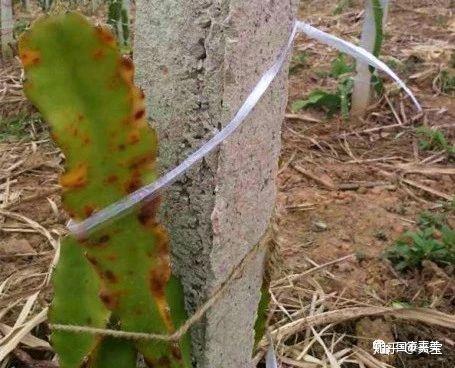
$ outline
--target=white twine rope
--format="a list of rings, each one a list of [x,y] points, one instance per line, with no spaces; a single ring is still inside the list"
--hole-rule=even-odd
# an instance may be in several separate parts
[[[302,33],[322,43],[326,44],[352,56],[358,60],[373,66],[378,69],[382,70],[387,74],[408,94],[420,112],[421,107],[411,90],[404,83],[387,65],[365,50],[351,43],[322,31],[302,21],[295,21],[293,28],[286,45],[279,55],[276,61],[262,76],[231,121],[211,139],[188,157],[176,167],[166,173],[154,182],[143,187],[95,213],[81,222],[69,221],[68,226],[71,233],[78,237],[86,235],[97,226],[124,213],[145,199],[150,200],[157,196],[159,191],[168,187],[193,166],[217,148],[220,144],[234,133],[253,109],[266,91],[280,70],[297,34]]]

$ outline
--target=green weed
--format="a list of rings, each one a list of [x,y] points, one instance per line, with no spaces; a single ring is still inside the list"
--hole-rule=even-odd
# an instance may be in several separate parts
[[[0,141],[13,138],[21,138],[27,135],[27,128],[30,123],[30,117],[26,116],[15,116],[15,117],[3,119],[0,120]]]
[[[356,69],[355,68],[354,64],[349,64],[346,60],[346,56],[342,53],[341,53],[332,61],[331,66],[330,76],[331,76],[335,78],[339,78],[344,75],[352,72]]]
[[[397,270],[403,271],[422,267],[422,262],[428,260],[433,262],[442,266],[455,265],[455,230],[448,225],[446,215],[442,214],[434,214],[426,212],[419,217],[418,224],[418,229],[415,231],[408,231],[399,238],[390,249],[385,252],[385,257],[390,260]]]
[[[17,39],[29,26],[29,21],[23,19],[19,19],[19,20],[15,22],[13,31],[14,33],[14,37]]]
[[[444,133],[439,130],[429,128],[425,126],[422,126],[416,129],[417,134],[420,138],[419,142],[419,146],[422,150],[426,150],[430,151],[435,150],[439,151],[444,150],[450,155],[455,154],[455,145],[449,143],[444,135]]]
[[[342,13],[348,8],[353,6],[352,1],[353,0],[339,0],[334,10],[333,11],[333,15],[338,15]]]
[[[313,90],[306,99],[301,99],[294,101],[291,105],[291,111],[296,112],[304,108],[313,107],[324,110],[329,117],[333,116],[336,112],[340,111],[344,119],[349,118],[350,100],[350,95],[352,94],[353,84],[354,84],[353,79],[350,75],[354,70],[354,65],[346,62],[345,54],[339,54],[337,58],[331,62],[331,72],[325,72],[324,76],[329,76],[337,79],[338,82],[336,91],[333,92],[320,89]]]
[[[455,94],[455,73],[446,69],[445,69],[440,72],[439,77],[440,88],[441,92],[448,94]]]
[[[305,68],[308,66],[307,57],[308,59],[308,54],[304,51],[302,52],[297,53],[292,57],[291,64],[289,70],[289,74],[294,74],[300,70]]]

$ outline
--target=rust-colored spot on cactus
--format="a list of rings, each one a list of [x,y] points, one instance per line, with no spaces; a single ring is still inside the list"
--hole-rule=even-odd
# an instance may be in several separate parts
[[[106,243],[110,240],[110,236],[106,234],[105,234],[101,236],[100,236],[97,241],[99,243]]]
[[[165,265],[161,265],[160,267],[151,270],[149,279],[150,289],[153,295],[158,299],[163,298],[165,286],[167,282],[170,275],[170,270],[168,270],[168,267],[162,267]]]
[[[127,138],[127,142],[130,144],[135,144],[139,142],[140,140],[140,134],[139,130],[135,129],[131,131],[128,134]]]
[[[94,28],[97,36],[101,42],[110,46],[114,47],[116,46],[115,39],[113,35],[107,27],[98,26]]]
[[[110,184],[116,183],[118,180],[118,176],[114,174],[109,175],[105,180],[105,183]]]
[[[170,315],[167,302],[165,296],[165,288],[171,274],[170,265],[169,255],[167,251],[166,255],[162,254],[158,255],[155,259],[155,263],[150,271],[149,278],[150,291],[154,297],[160,314],[166,326],[168,331],[174,331],[174,327]]]
[[[128,193],[128,194],[133,192],[140,188],[142,185],[142,181],[139,174],[137,173],[133,173],[133,175],[125,184],[125,192]]]
[[[111,292],[105,289],[102,289],[99,294],[99,296],[104,305],[110,310],[114,310],[118,305],[118,296]]]
[[[24,67],[28,67],[30,66],[37,65],[41,60],[41,55],[39,51],[31,50],[32,49],[27,49],[25,50],[21,50],[20,54],[20,58]]]
[[[124,117],[121,122],[122,124],[127,126],[131,125],[132,121],[131,117],[129,116],[125,117]]]
[[[141,109],[137,111],[136,111],[134,115],[134,119],[137,120],[142,119],[145,115],[145,109]]]
[[[110,270],[106,270],[104,273],[105,276],[108,281],[112,283],[117,283],[118,281],[118,279],[116,275]]]
[[[121,64],[123,68],[130,71],[134,71],[134,65],[132,61],[129,57],[123,56],[121,59]]]
[[[163,357],[159,358],[157,363],[158,365],[158,367],[166,368],[170,368],[171,367],[171,363],[170,359],[166,356],[161,356]]]
[[[91,256],[87,254],[86,253],[86,257],[90,264],[91,264],[96,267],[97,267],[99,263],[98,262],[95,257]]]
[[[180,349],[178,345],[174,343],[171,346],[171,353],[176,360],[181,360],[182,358],[182,354]]]
[[[93,59],[98,60],[102,59],[105,55],[105,51],[104,50],[100,48],[100,49],[95,50],[92,55]]]
[[[87,181],[87,164],[81,163],[73,169],[69,171],[65,174],[60,177],[60,183],[63,187],[68,188],[79,188],[85,186]]]
[[[120,65],[119,72],[124,81],[125,81],[130,84],[133,84],[134,76],[134,66],[131,60],[127,57],[122,57],[120,61]]]
[[[156,253],[160,256],[167,256],[169,253],[169,241],[168,234],[165,228],[161,225],[155,225],[153,231],[156,241],[155,245],[156,249]]]
[[[79,135],[79,131],[77,127],[76,127],[73,126],[69,128],[70,133],[74,135],[76,138]]]
[[[106,254],[106,259],[110,261],[116,261],[118,259],[117,255],[113,254],[108,254],[107,256]]]
[[[154,226],[156,223],[156,216],[160,205],[161,199],[160,197],[156,197],[151,200],[142,205],[142,206],[139,211],[138,218],[139,221],[142,225],[147,226]]]
[[[88,217],[94,212],[95,208],[93,206],[89,205],[85,205],[84,208],[84,212],[87,217]]]

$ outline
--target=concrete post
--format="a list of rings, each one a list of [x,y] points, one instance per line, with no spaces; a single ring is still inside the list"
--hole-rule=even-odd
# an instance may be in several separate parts
[[[0,55],[4,60],[9,59],[13,57],[13,51],[11,46],[14,40],[13,37],[14,20],[13,17],[13,5],[12,0],[0,0],[0,31],[1,47],[1,51]]]
[[[160,142],[159,162],[162,171],[175,166],[206,141],[233,116],[265,70],[273,63],[288,38],[294,16],[295,0],[165,0],[137,0],[134,52],[138,83],[143,88],[148,100],[148,113],[159,134]],[[174,269],[182,277],[185,288],[187,309],[193,312],[227,276],[231,270],[260,239],[266,230],[273,210],[275,197],[275,179],[280,148],[280,130],[287,98],[287,68],[284,69],[241,129],[217,151],[192,170],[189,174],[166,191],[161,216],[171,235]],[[204,321],[192,330],[193,354],[199,368],[250,368],[253,343],[253,330],[263,270],[263,254],[258,254],[222,300],[208,312]]]

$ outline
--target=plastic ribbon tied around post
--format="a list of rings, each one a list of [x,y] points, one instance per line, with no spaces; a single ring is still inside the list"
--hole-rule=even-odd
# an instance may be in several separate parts
[[[421,107],[412,92],[398,76],[383,62],[365,50],[349,42],[322,31],[302,21],[295,21],[292,31],[284,47],[271,67],[265,71],[231,121],[227,124],[209,140],[177,166],[166,173],[155,181],[141,188],[120,200],[95,213],[81,222],[69,221],[68,226],[69,230],[76,236],[83,237],[96,227],[123,214],[140,202],[153,199],[163,189],[169,186],[198,162],[214,150],[225,140],[234,133],[257,104],[281,69],[293,44],[296,35],[300,33],[345,53],[386,73],[407,93],[418,110],[421,111]]]

